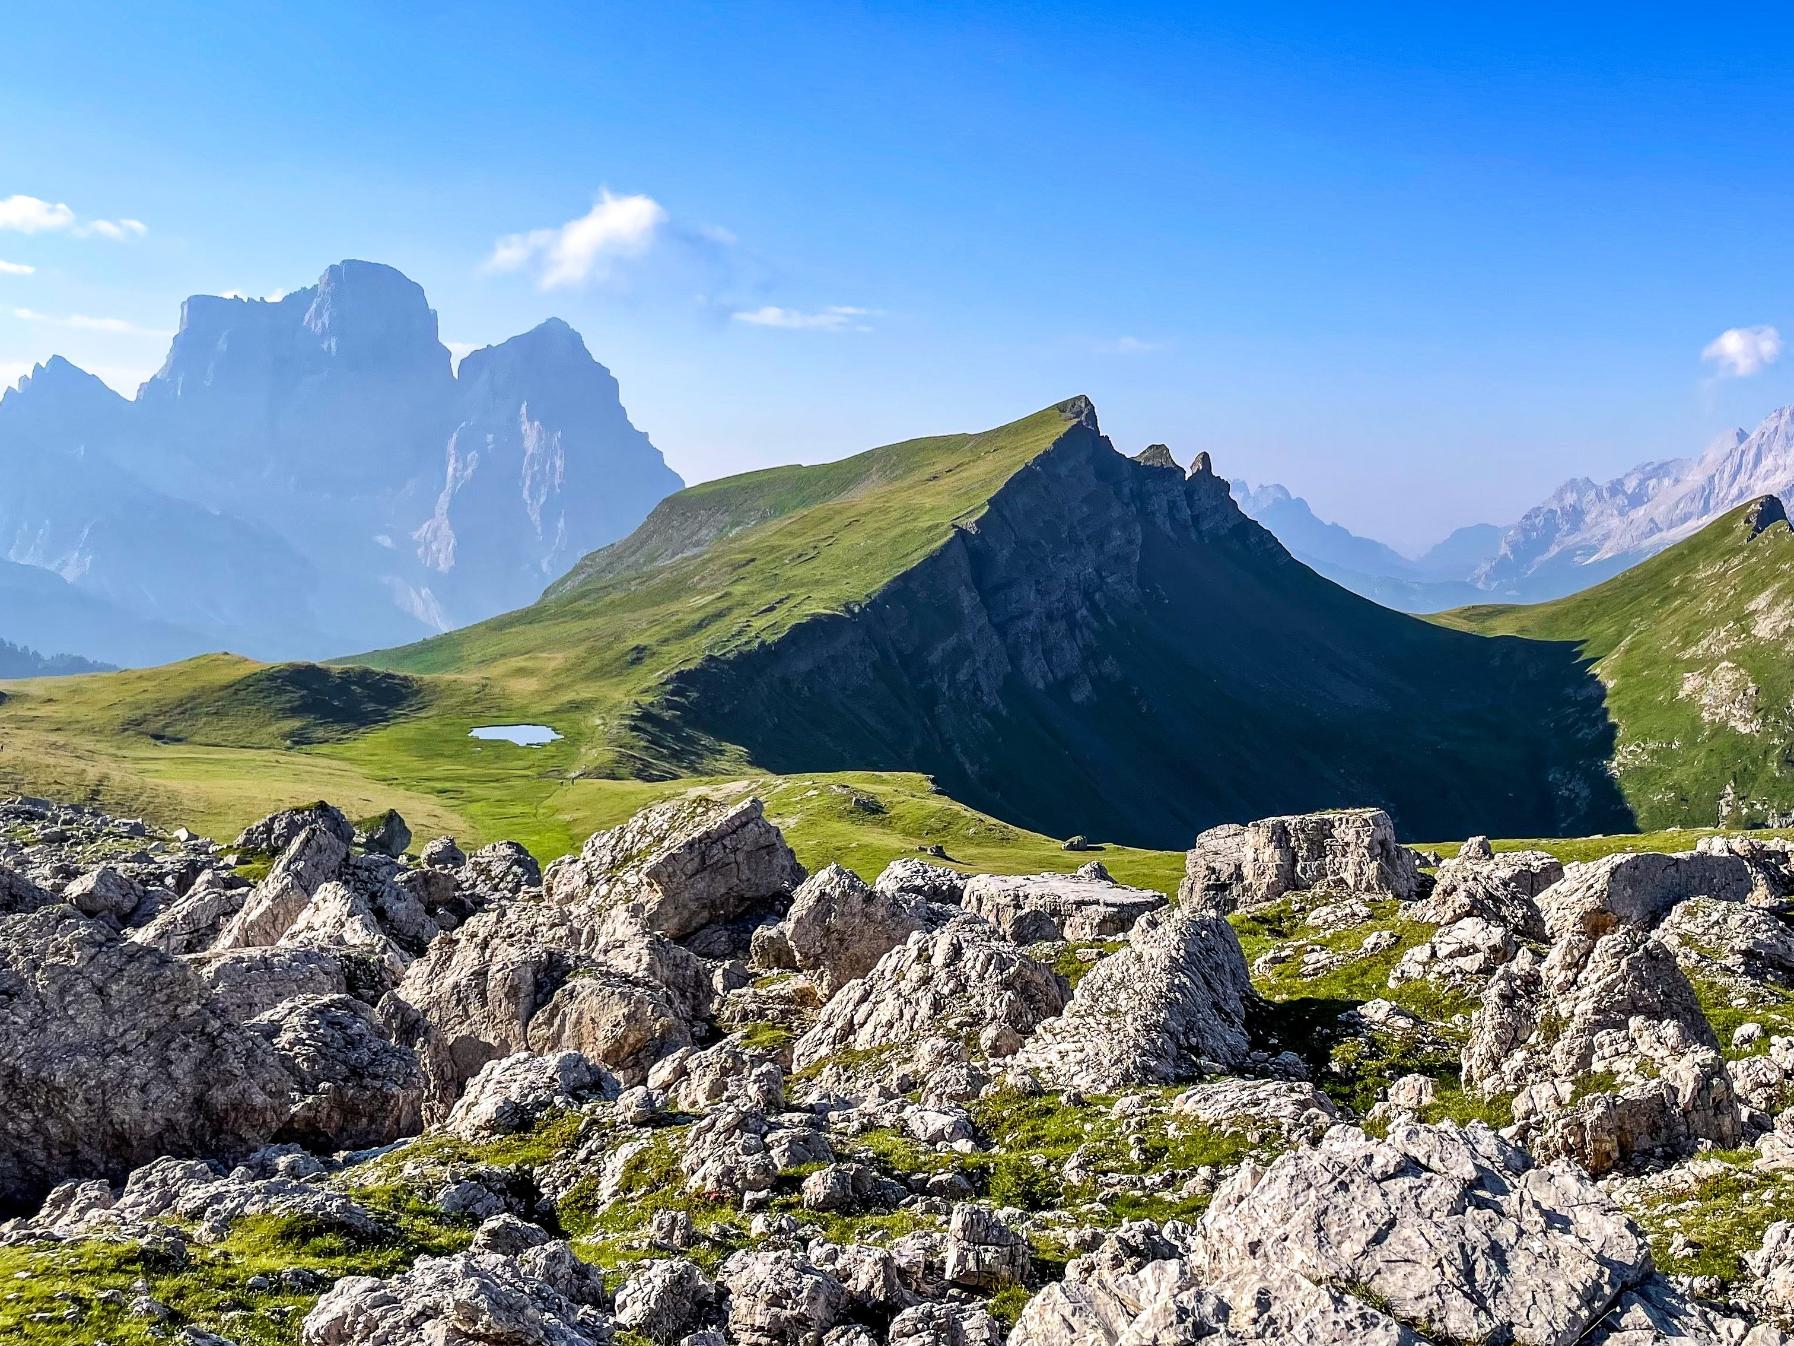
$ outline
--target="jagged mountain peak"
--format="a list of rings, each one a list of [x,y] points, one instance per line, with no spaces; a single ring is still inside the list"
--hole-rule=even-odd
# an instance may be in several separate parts
[[[1751,502],[1744,515],[1744,521],[1751,539],[1777,524],[1789,525],[1788,515],[1780,498],[1775,495],[1766,495]]]
[[[0,406],[50,397],[81,397],[104,403],[121,403],[126,400],[97,377],[59,355],[52,355],[21,378],[16,386],[0,390]]]
[[[317,657],[408,640],[527,603],[581,554],[622,536],[680,481],[623,409],[618,383],[560,318],[468,357],[458,379],[423,288],[392,266],[350,258],[327,267],[314,285],[269,300],[195,294],[186,300],[163,366],[130,401],[56,357],[0,402],[0,555],[51,568],[140,613],[194,621],[212,634],[194,650],[227,646],[269,657]],[[92,461],[91,481],[63,480],[11,450],[24,444],[45,462],[79,452]],[[246,540],[240,549],[219,544],[234,531]],[[283,545],[278,559],[264,546],[273,536]]]
[[[1162,443],[1155,443],[1149,445],[1134,457],[1134,461],[1143,465],[1152,467],[1179,468],[1168,446]]]

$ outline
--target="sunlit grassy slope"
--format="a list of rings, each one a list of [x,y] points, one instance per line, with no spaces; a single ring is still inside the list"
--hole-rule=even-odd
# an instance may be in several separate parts
[[[943,542],[1013,473],[1056,440],[1076,413],[1053,408],[991,432],[907,441],[819,467],[781,468],[695,487],[667,499],[631,538],[588,558],[543,605],[432,641],[338,666],[264,665],[221,654],[152,670],[0,684],[0,788],[80,799],[225,836],[273,807],[326,797],[354,814],[397,806],[420,835],[451,831],[469,843],[512,837],[549,859],[653,800],[692,789],[761,794],[808,864],[840,860],[869,873],[926,843],[973,867],[1015,871],[1071,868],[1084,859],[1053,840],[991,819],[935,793],[922,775],[890,772],[781,777],[749,772],[716,744],[705,775],[690,776],[651,754],[632,734],[630,710],[667,673],[696,659],[773,637],[809,612],[845,610]],[[1111,849],[1098,853],[1122,878],[1174,888],[1182,859],[1175,854]],[[476,724],[548,722],[565,738],[536,750],[468,738]]]
[[[405,674],[471,677],[451,698],[489,711],[551,724],[567,736],[578,770],[642,777],[683,774],[695,765],[726,770],[742,765],[738,751],[711,741],[669,745],[643,738],[635,711],[666,677],[697,662],[771,640],[808,615],[852,610],[982,512],[996,487],[1063,435],[1077,412],[1069,402],[992,431],[906,441],[819,466],[776,468],[692,487],[664,500],[632,536],[585,559],[538,605],[415,645],[358,657],[354,662]]]
[[[1594,663],[1617,734],[1613,763],[1620,785],[1643,828],[1706,823],[1747,824],[1794,812],[1794,535],[1777,502],[1769,498],[1733,510],[1687,540],[1598,586],[1555,602],[1526,606],[1476,606],[1444,614],[1435,619],[1463,630],[1575,643]]]

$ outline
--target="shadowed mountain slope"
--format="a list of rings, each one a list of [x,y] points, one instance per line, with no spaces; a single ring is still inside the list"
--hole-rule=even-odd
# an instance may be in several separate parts
[[[536,607],[367,661],[411,674],[464,674],[529,695],[538,714],[590,726],[582,765],[600,773],[680,775],[747,765],[779,772],[861,769],[926,771],[955,799],[1051,834],[1082,833],[1169,847],[1214,822],[1341,803],[1388,806],[1408,834],[1452,835],[1474,825],[1523,834],[1616,828],[1631,820],[1600,766],[1612,748],[1598,688],[1568,644],[1475,637],[1384,610],[1313,574],[1239,511],[1204,456],[1189,476],[1160,456],[1131,460],[1114,451],[1081,397],[990,433],[908,441],[820,467],[779,469],[692,488],[667,499],[632,536],[586,559]]]

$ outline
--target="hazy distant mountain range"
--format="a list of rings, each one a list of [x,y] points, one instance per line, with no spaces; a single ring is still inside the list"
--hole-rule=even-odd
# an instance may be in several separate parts
[[[221,647],[262,657],[314,657],[404,642],[529,603],[581,555],[629,532],[658,500],[684,484],[624,413],[616,381],[559,319],[466,357],[456,373],[422,289],[391,267],[350,260],[328,268],[316,285],[271,301],[200,296],[187,300],[165,365],[129,400],[57,356],[0,397],[0,561],[0,640],[132,665]]]
[[[1254,488],[1237,481],[1233,491],[1243,511],[1274,533],[1297,557],[1334,581],[1387,605],[1410,611],[1432,611],[1479,602],[1540,602],[1568,595],[1611,577],[1693,533],[1722,514],[1761,495],[1794,493],[1794,406],[1773,411],[1752,433],[1738,428],[1716,438],[1698,457],[1646,463],[1607,483],[1573,478],[1507,528],[1484,523],[1460,529],[1419,558],[1407,558],[1385,545],[1318,518],[1306,502],[1278,484]]]

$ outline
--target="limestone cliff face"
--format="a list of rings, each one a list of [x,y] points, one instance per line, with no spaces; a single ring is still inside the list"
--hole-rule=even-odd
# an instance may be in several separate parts
[[[315,285],[269,301],[201,295],[187,300],[165,364],[130,401],[58,358],[0,397],[0,559],[54,571],[82,597],[163,626],[180,655],[225,647],[265,658],[317,657],[400,643],[528,604],[579,556],[627,534],[680,481],[625,413],[616,381],[568,326],[553,319],[514,339],[468,355],[456,374],[423,289],[391,267],[351,260],[329,267]],[[109,641],[81,652],[137,663],[145,646]]]
[[[1481,641],[1379,608],[1314,575],[1240,512],[1203,454],[1189,475],[1153,454],[1131,460],[1114,451],[1089,414],[1009,480],[974,521],[859,608],[806,621],[766,646],[701,664],[678,677],[663,705],[668,719],[743,746],[757,764],[778,771],[872,768],[928,771],[956,798],[1055,835],[1078,832],[1147,845],[1184,846],[1197,829],[1220,821],[1350,803],[1388,807],[1409,836],[1454,835],[1475,817],[1516,835],[1618,824],[1624,813],[1598,766],[1608,742],[1604,724],[1587,722],[1586,674],[1556,648]]]

